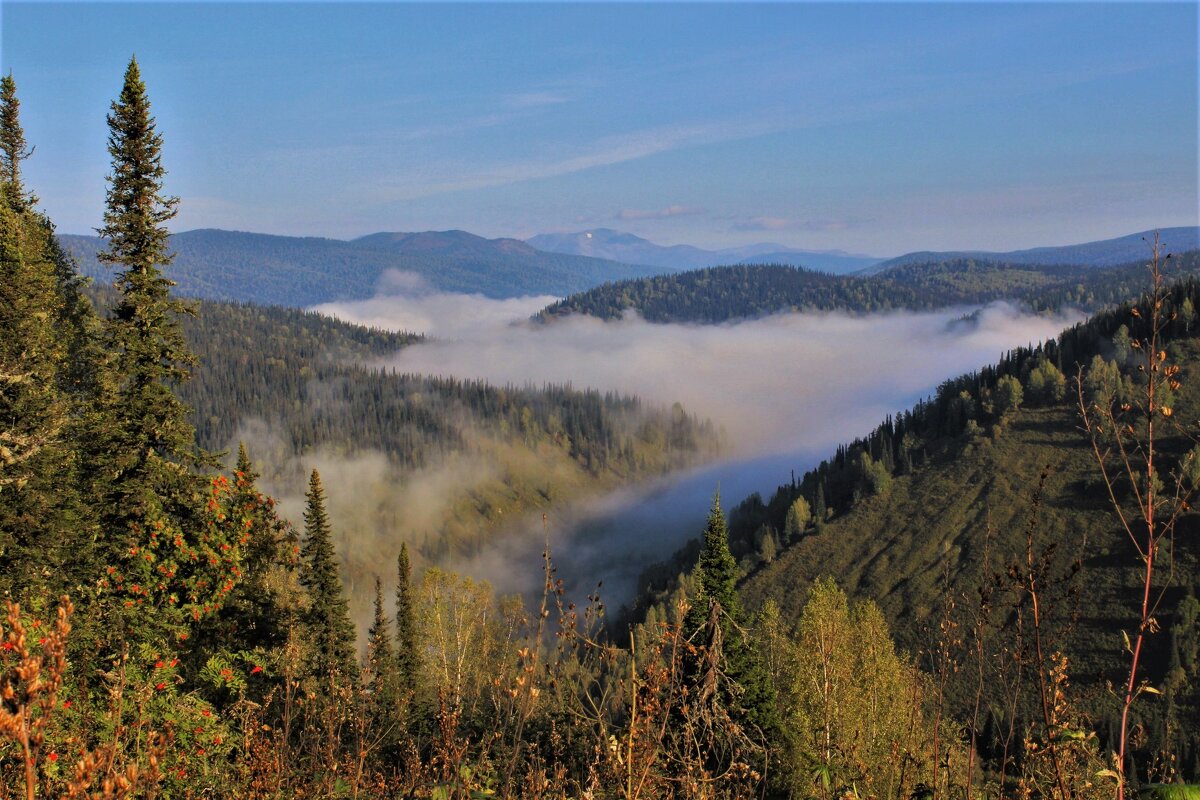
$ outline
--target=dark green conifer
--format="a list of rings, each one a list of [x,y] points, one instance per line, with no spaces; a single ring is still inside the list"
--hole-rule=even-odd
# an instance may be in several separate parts
[[[100,510],[96,533],[99,545],[93,568],[115,568],[121,576],[149,533],[150,522],[186,533],[203,532],[204,479],[199,470],[216,463],[197,449],[188,410],[175,394],[175,387],[189,377],[188,367],[194,360],[185,343],[177,316],[188,308],[170,296],[171,283],[160,271],[170,263],[166,222],[176,215],[178,200],[163,193],[162,138],[157,131],[136,59],[129,63],[119,98],[110,105],[108,150],[112,159],[103,228],[97,229],[108,245],[97,257],[117,268],[116,285],[121,297],[104,325],[103,338],[108,361],[102,366],[95,416],[101,421],[83,449],[81,473],[92,479],[86,490]],[[110,635],[147,641],[180,634],[162,614],[144,614],[138,604],[114,603],[111,609],[124,623],[109,627]]]
[[[108,247],[97,256],[117,269],[116,284],[121,296],[105,326],[105,343],[112,362],[103,413],[110,418],[90,465],[92,474],[109,478],[106,484],[97,487],[106,517],[101,521],[108,546],[107,562],[118,561],[137,537],[131,532],[152,513],[162,514],[186,528],[193,524],[201,489],[195,468],[212,462],[196,450],[188,410],[174,393],[174,386],[188,378],[188,367],[194,360],[185,343],[176,315],[188,309],[169,295],[172,284],[160,270],[171,262],[165,223],[176,215],[178,200],[163,194],[162,139],[156,128],[136,59],[130,62],[119,99],[111,104],[108,148],[112,161],[103,227],[98,230]]]
[[[778,728],[774,692],[762,658],[753,640],[749,637],[736,587],[739,576],[738,566],[729,548],[727,524],[721,508],[718,493],[714,498],[704,533],[697,569],[698,589],[687,616],[684,629],[690,640],[702,649],[698,658],[685,665],[685,679],[691,682],[704,681],[706,650],[717,645],[715,632],[710,629],[714,616],[718,622],[723,674],[731,685],[720,692],[719,700],[732,720],[752,726],[768,736]]]
[[[56,275],[58,249],[49,220],[30,209],[31,199],[20,182],[19,162],[29,155],[20,123],[15,83],[10,75],[0,79],[0,591],[38,587],[53,595],[70,587],[61,567],[72,550],[72,535],[78,528],[79,506],[71,477],[72,465],[67,439],[68,405],[61,389],[65,355],[61,328],[63,304]]]
[[[419,664],[418,657],[415,612],[411,575],[411,566],[406,542],[402,544],[398,560],[398,577],[396,593],[396,652],[399,685],[402,692],[410,694],[414,691]]]
[[[818,480],[813,503],[813,518],[815,527],[819,530],[824,526],[828,514],[823,480]]]
[[[367,655],[367,673],[369,682],[371,715],[384,744],[393,744],[398,740],[401,700],[398,669],[391,636],[391,621],[384,609],[381,580],[376,576],[373,622],[368,632]]]
[[[16,91],[15,81],[11,73],[0,79],[0,184],[12,207],[17,210],[24,210],[36,204],[37,198],[27,194],[21,179],[20,170],[20,163],[31,155],[33,150],[28,148],[20,121],[19,102]]]
[[[336,671],[342,678],[353,680],[356,674],[354,666],[355,632],[351,622],[332,540],[332,532],[325,506],[325,496],[318,471],[314,469],[311,475],[305,513],[305,535],[301,553],[301,583],[308,592],[310,603],[306,621],[312,648],[310,662],[311,672],[317,676],[325,676]]]
[[[703,537],[697,570],[699,581],[699,594],[693,601],[688,620],[688,632],[700,630],[709,616],[709,605],[715,600],[727,616],[734,619],[740,618],[740,605],[736,591],[736,585],[739,575],[738,565],[729,548],[727,523],[721,509],[719,491],[714,497]]]

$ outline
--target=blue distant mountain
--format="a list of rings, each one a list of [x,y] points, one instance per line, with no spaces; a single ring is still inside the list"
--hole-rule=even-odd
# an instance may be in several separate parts
[[[1037,266],[1080,265],[1103,267],[1126,263],[1150,257],[1149,242],[1153,240],[1155,231],[1149,230],[1112,239],[1071,245],[1043,247],[1006,252],[972,251],[924,251],[909,253],[877,264],[865,270],[863,274],[877,274],[899,266],[967,259]],[[1164,246],[1168,251],[1183,252],[1200,248],[1200,226],[1165,228],[1158,231]]]
[[[371,298],[383,273],[391,269],[418,275],[429,289],[452,292],[477,293],[498,298],[526,295],[567,295],[611,281],[651,275],[658,269],[575,255],[543,252],[515,239],[487,239],[462,231],[372,234],[350,241],[311,237],[291,237],[211,229],[175,233],[170,240],[177,257],[165,273],[176,283],[180,294],[206,299],[242,301],[300,307],[338,300]],[[105,282],[111,279],[111,270],[95,258],[103,242],[95,236],[60,235],[63,245],[78,258],[82,273]]]
[[[845,273],[859,271],[879,263],[882,259],[868,256],[854,255],[838,250],[813,251],[794,249],[775,243],[762,243],[718,250],[707,250],[688,245],[659,245],[632,234],[605,228],[598,228],[574,233],[541,234],[526,240],[527,244],[547,252],[602,258],[626,263],[651,265],[670,271],[679,271],[723,265],[756,263],[784,264],[835,273]]]

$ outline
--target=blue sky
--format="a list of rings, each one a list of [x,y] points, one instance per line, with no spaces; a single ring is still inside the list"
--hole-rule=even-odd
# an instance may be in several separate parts
[[[612,226],[658,241],[716,247],[768,240],[796,247],[891,255],[915,249],[1012,248],[1104,238],[1158,226],[1197,224],[1197,4],[809,4],[350,4],[28,3],[3,1],[0,66],[17,78],[27,137],[38,149],[26,165],[27,179],[63,232],[86,232],[100,223],[107,166],[104,117],[130,55],[136,52],[166,144],[167,190],[183,199],[175,230],[209,227],[346,238],[381,230],[463,229],[493,237]]]

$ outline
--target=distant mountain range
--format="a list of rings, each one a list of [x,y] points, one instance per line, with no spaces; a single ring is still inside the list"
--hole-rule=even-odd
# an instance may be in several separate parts
[[[984,262],[1041,269],[1049,266],[1106,267],[1146,259],[1151,231],[1098,242],[1006,252],[917,252],[884,261],[837,251],[802,251],[770,243],[712,251],[685,245],[661,246],[630,234],[603,228],[572,234],[543,234],[524,241],[508,238],[487,239],[464,231],[380,232],[349,241],[323,238],[280,236],[203,228],[174,235],[170,244],[177,257],[166,274],[177,283],[179,294],[206,299],[305,307],[338,300],[364,299],[375,295],[384,272],[395,270],[418,275],[431,290],[480,294],[496,298],[535,295],[571,296],[606,284],[723,265],[763,264],[800,266],[821,272],[865,276],[922,267],[921,272],[954,273],[963,262]],[[95,259],[103,243],[95,236],[61,235],[62,244],[79,259],[81,272],[104,283],[111,279],[112,271]],[[1200,248],[1200,226],[1162,229],[1161,235],[1167,248],[1177,253]],[[724,299],[736,303],[735,291]]]
[[[1148,242],[1153,240],[1155,231],[1151,230],[1106,240],[1063,246],[1042,247],[1006,252],[974,251],[948,251],[944,252],[924,251],[910,253],[878,263],[864,270],[864,274],[877,274],[899,266],[967,259],[1038,266],[1079,265],[1107,267],[1147,258],[1150,252]],[[1166,251],[1179,253],[1200,248],[1200,226],[1165,228],[1158,231]]]
[[[707,250],[687,245],[662,246],[632,234],[605,228],[599,228],[574,233],[540,234],[525,241],[541,251],[601,258],[628,263],[645,264],[671,271],[680,271],[722,265],[756,263],[784,264],[839,274],[863,270],[880,263],[884,259],[847,253],[840,250],[809,251],[791,248],[775,243],[764,243],[718,250]]]
[[[310,237],[292,237],[208,229],[173,234],[170,245],[177,255],[166,275],[176,282],[180,294],[211,300],[231,300],[300,307],[338,300],[362,299],[374,296],[379,279],[388,269],[418,274],[433,290],[478,294],[499,298],[527,295],[569,295],[609,281],[645,276],[659,269],[576,255],[542,252],[516,239],[487,239],[462,231],[372,234],[350,241]],[[63,245],[79,259],[81,272],[104,283],[111,279],[112,271],[95,258],[103,243],[95,236],[60,235]]]

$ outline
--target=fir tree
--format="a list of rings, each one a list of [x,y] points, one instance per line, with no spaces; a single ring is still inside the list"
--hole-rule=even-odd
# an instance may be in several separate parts
[[[27,146],[19,116],[19,100],[16,93],[16,84],[11,73],[0,79],[0,184],[11,206],[18,211],[26,209],[36,204],[37,199],[27,194],[21,180],[20,163],[31,155],[33,150]]]
[[[729,548],[727,524],[721,508],[718,493],[714,498],[704,533],[697,569],[698,588],[685,622],[684,630],[693,643],[704,649],[713,645],[709,621],[715,616],[719,623],[724,675],[738,688],[723,692],[721,699],[733,721],[750,724],[769,736],[777,727],[774,692],[760,654],[747,633],[736,588],[740,570]],[[706,665],[693,662],[685,667],[685,679],[692,683],[702,680]],[[705,657],[702,651],[698,660],[702,663]]]
[[[367,655],[367,672],[369,680],[371,715],[376,726],[386,744],[394,744],[399,738],[399,714],[401,702],[398,667],[391,637],[391,622],[384,609],[381,580],[376,576],[375,583],[374,618],[368,632]]]
[[[102,543],[96,559],[121,576],[143,544],[152,539],[151,528],[174,530],[182,537],[204,536],[204,480],[197,468],[215,465],[211,458],[197,450],[187,409],[173,391],[187,376],[192,357],[186,346],[176,315],[187,308],[169,296],[172,283],[160,272],[169,262],[167,221],[175,216],[178,200],[163,194],[162,139],[156,128],[136,59],[129,63],[119,98],[110,105],[108,148],[112,161],[103,227],[97,230],[108,245],[97,257],[117,268],[116,284],[121,296],[104,328],[103,336],[109,362],[104,365],[95,414],[102,421],[82,454],[83,471],[93,482],[86,488],[100,510],[97,539]],[[125,623],[112,629],[112,634],[148,639],[163,633],[160,615],[142,613],[140,603],[113,603]]]
[[[703,537],[697,570],[699,578],[699,592],[689,613],[688,632],[698,631],[709,617],[709,605],[715,601],[729,618],[736,619],[740,616],[740,605],[736,591],[736,585],[739,575],[738,565],[729,548],[727,524],[721,508],[718,493],[713,500]]]
[[[306,621],[313,650],[310,661],[311,673],[321,678],[335,671],[345,679],[353,680],[356,672],[354,668],[354,652],[355,632],[349,616],[348,605],[341,581],[332,539],[332,533],[325,506],[325,496],[318,471],[313,469],[306,498],[305,535],[301,553],[301,583],[308,592],[310,603]]]
[[[401,691],[410,695],[415,689],[417,672],[419,668],[414,598],[411,577],[411,566],[406,542],[402,544],[398,560],[398,576],[396,594],[396,651],[398,680]]]
[[[0,79],[0,236],[0,589],[29,588],[33,583],[55,595],[70,586],[61,568],[71,552],[80,509],[72,478],[72,463],[66,433],[68,406],[62,392],[65,352],[61,339],[62,299],[58,290],[56,255],[59,251],[48,219],[34,212],[20,180],[19,162],[29,155],[20,123],[15,83],[10,75]]]
[[[107,119],[110,132],[108,146],[112,161],[103,227],[98,230],[108,247],[97,256],[117,269],[116,285],[121,296],[105,328],[105,343],[111,358],[111,379],[102,411],[111,419],[90,467],[93,474],[111,476],[110,482],[99,487],[107,517],[102,520],[105,535],[110,537],[109,561],[118,560],[137,539],[131,532],[152,514],[162,514],[186,527],[194,521],[200,486],[194,468],[212,463],[196,450],[188,412],[172,388],[188,377],[187,366],[193,362],[175,315],[187,309],[168,294],[172,284],[160,270],[170,263],[166,222],[176,215],[178,199],[163,195],[162,138],[157,131],[136,59],[130,62],[119,99],[113,102]]]

